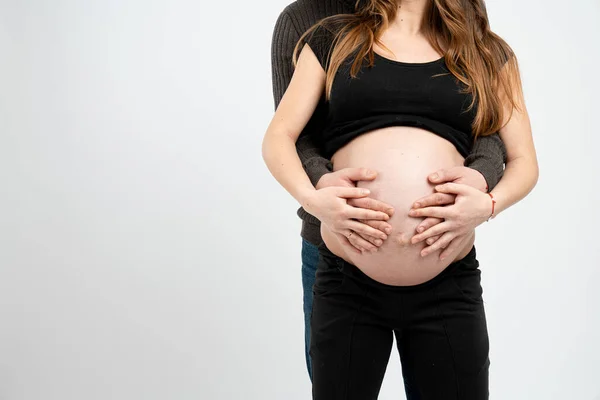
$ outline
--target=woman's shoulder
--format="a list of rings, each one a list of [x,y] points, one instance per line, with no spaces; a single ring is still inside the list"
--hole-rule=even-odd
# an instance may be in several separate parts
[[[331,53],[333,49],[335,40],[341,28],[337,25],[321,21],[312,26],[303,41],[308,44],[320,63],[323,69],[327,70],[327,65],[331,56]]]

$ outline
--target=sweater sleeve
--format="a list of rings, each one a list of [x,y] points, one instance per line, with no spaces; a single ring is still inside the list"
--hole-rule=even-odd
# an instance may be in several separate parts
[[[502,177],[504,172],[504,164],[506,161],[506,148],[498,133],[495,133],[487,136],[478,137],[473,146],[471,153],[465,158],[464,165],[479,171],[485,177],[489,192],[495,187]]]
[[[285,9],[279,16],[276,21],[272,37],[271,51],[272,65],[272,79],[274,102],[275,109],[277,108],[291,80],[293,73],[293,67],[292,60],[293,50],[301,35],[294,25],[292,20]],[[323,175],[332,171],[333,167],[329,160],[323,157],[313,136],[309,132],[305,128],[296,142],[296,149],[302,165],[314,187]],[[314,37],[316,43],[317,36]],[[314,47],[319,48],[318,44]]]

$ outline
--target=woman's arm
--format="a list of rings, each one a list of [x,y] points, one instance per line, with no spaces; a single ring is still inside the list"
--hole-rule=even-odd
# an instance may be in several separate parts
[[[314,139],[321,129],[326,120],[326,107],[319,103],[310,120],[303,129],[295,143],[297,152],[303,168],[314,187],[319,188],[331,186],[356,187],[356,182],[360,180],[366,181],[376,179],[376,174],[367,175],[365,168],[344,168],[334,172],[331,162],[323,156]],[[279,15],[274,28],[271,47],[272,63],[272,78],[275,109],[277,109],[286,89],[290,83],[294,69],[292,61],[293,50],[301,35],[292,20],[286,9]],[[361,249],[371,250],[375,249],[381,236],[374,237],[357,232],[348,239],[343,239],[341,244],[349,246],[349,250],[360,252]],[[386,212],[391,216],[390,206],[378,200],[368,197],[349,199],[348,204],[357,207]],[[363,220],[362,222],[383,232],[392,227],[384,221],[374,220]],[[325,102],[323,93],[321,102]],[[319,47],[324,49],[324,44]]]
[[[539,176],[539,167],[532,134],[530,121],[522,93],[516,93],[522,110],[514,110],[512,116],[506,125],[500,129],[500,136],[505,144],[507,152],[507,161],[504,176],[491,192],[496,201],[494,215],[498,214],[522,199],[535,187]],[[510,110],[505,108],[507,116]]]
[[[293,72],[292,56],[293,50],[301,35],[296,28],[286,10],[284,10],[279,16],[275,24],[272,38],[271,51],[272,81],[274,104],[276,110],[291,80]],[[316,187],[317,183],[323,175],[332,171],[332,167],[329,160],[322,156],[313,138],[314,136],[304,128],[296,142],[296,149],[303,167],[307,174],[312,184]]]
[[[269,170],[274,177],[304,208],[337,234],[346,237],[350,230],[384,239],[388,238],[384,233],[354,219],[364,219],[385,220],[389,219],[389,215],[383,212],[353,207],[347,204],[346,199],[365,197],[370,191],[354,187],[328,187],[316,190],[303,168],[295,146],[299,135],[309,120],[324,90],[325,84],[325,72],[309,45],[305,45],[301,50],[296,67],[289,84],[266,131],[262,144],[262,156]]]
[[[322,94],[324,86],[324,72],[321,67],[309,53],[313,53],[306,44],[299,55],[297,64],[289,83],[276,108],[275,113],[266,131],[262,144],[262,156],[269,170],[278,182],[301,204],[305,202],[307,197],[316,190],[310,180],[295,149],[296,141],[312,115]]]

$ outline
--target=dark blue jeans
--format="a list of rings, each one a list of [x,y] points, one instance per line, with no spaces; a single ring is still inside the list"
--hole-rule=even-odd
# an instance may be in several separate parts
[[[311,360],[309,352],[310,340],[310,318],[312,310],[313,298],[313,286],[315,279],[316,271],[319,258],[319,252],[317,246],[302,238],[302,246],[301,250],[302,264],[301,272],[302,276],[303,294],[303,303],[305,327],[305,356],[308,373],[312,383],[312,369]]]

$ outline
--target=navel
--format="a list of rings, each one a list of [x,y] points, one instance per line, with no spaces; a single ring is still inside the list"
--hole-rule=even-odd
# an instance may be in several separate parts
[[[401,246],[399,247],[407,247],[410,243],[410,239],[409,235],[403,232],[400,232],[396,234],[394,239],[397,244]]]

